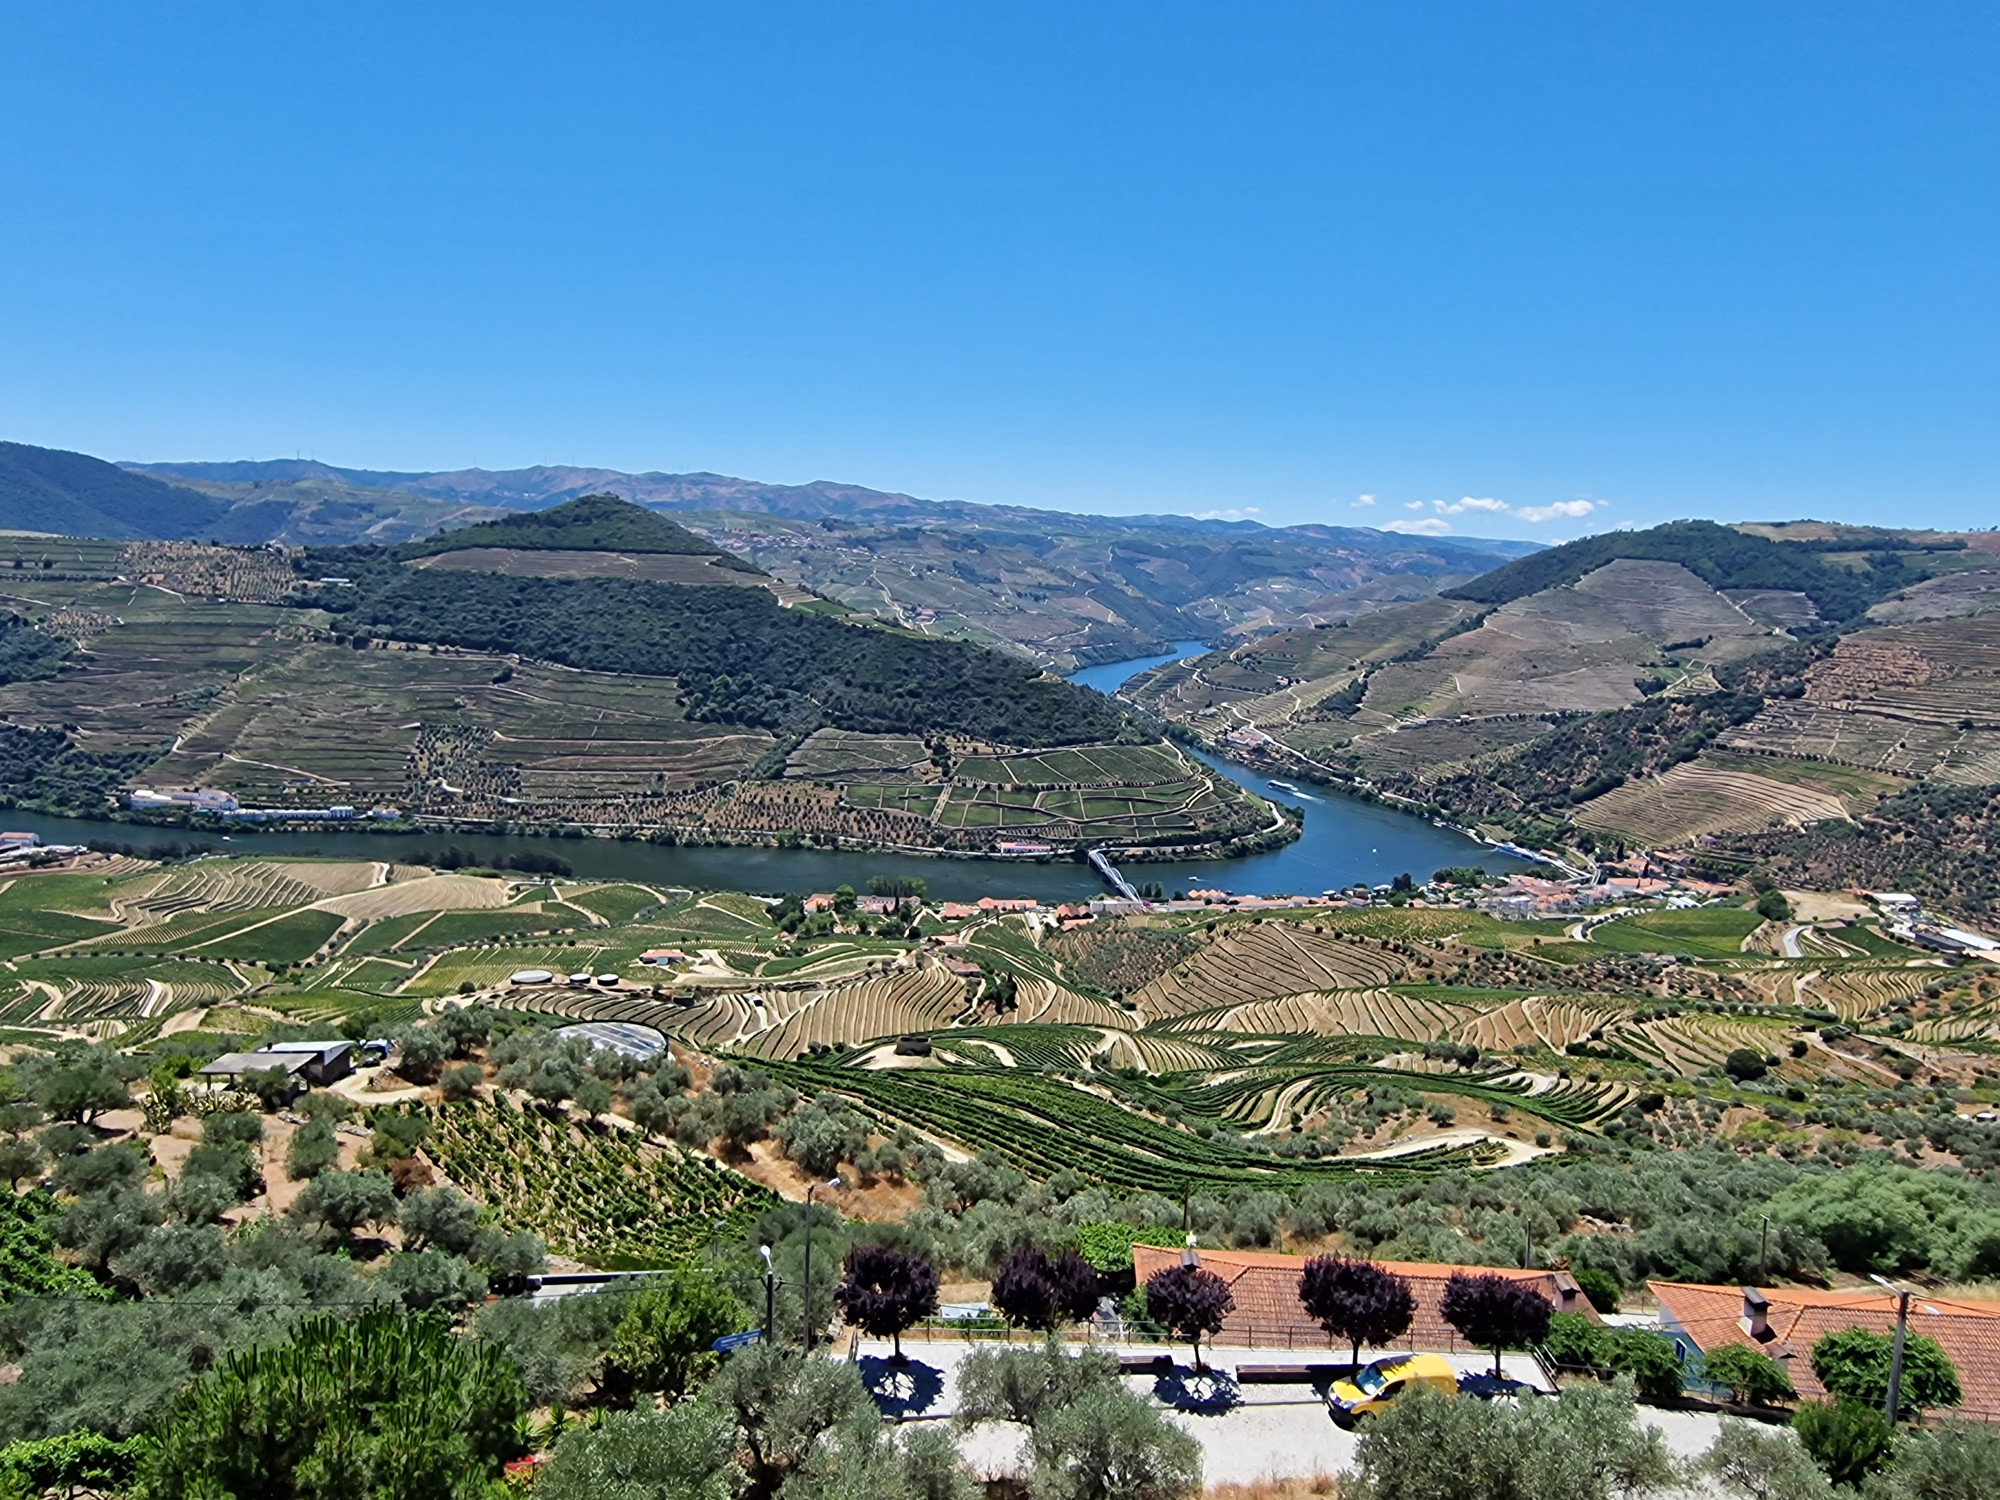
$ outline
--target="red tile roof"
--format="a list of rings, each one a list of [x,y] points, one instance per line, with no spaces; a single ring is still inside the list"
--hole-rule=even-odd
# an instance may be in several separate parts
[[[1753,1340],[1747,1327],[1744,1287],[1651,1282],[1661,1309],[1661,1325],[1684,1332],[1704,1353],[1733,1343],[1759,1348],[1781,1362],[1802,1399],[1823,1400],[1827,1394],[1813,1374],[1808,1360],[1813,1344],[1826,1333],[1858,1326],[1881,1334],[1893,1334],[1898,1299],[1882,1292],[1823,1292],[1794,1288],[1762,1289],[1769,1337]],[[1909,1330],[1936,1340],[1957,1367],[1964,1396],[1962,1415],[2000,1422],[2000,1303],[1918,1296],[1910,1299]]]
[[[1218,1341],[1236,1346],[1341,1349],[1306,1313],[1297,1298],[1297,1285],[1306,1257],[1274,1253],[1202,1249],[1197,1252],[1201,1265],[1229,1283],[1235,1304]],[[1439,1307],[1447,1280],[1455,1273],[1494,1274],[1533,1284],[1560,1310],[1583,1312],[1595,1320],[1597,1315],[1566,1273],[1427,1263],[1378,1262],[1410,1283],[1417,1305],[1412,1325],[1399,1347],[1423,1351],[1455,1351],[1467,1345],[1442,1315]],[[1181,1249],[1133,1246],[1135,1278],[1141,1284],[1155,1272],[1180,1263]]]

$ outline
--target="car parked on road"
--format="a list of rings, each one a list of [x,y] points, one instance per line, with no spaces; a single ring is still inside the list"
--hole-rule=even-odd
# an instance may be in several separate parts
[[[1420,1385],[1454,1395],[1458,1389],[1458,1374],[1447,1359],[1437,1354],[1395,1355],[1366,1365],[1350,1379],[1335,1380],[1328,1390],[1327,1402],[1334,1419],[1344,1425],[1353,1425],[1383,1410],[1406,1391]]]

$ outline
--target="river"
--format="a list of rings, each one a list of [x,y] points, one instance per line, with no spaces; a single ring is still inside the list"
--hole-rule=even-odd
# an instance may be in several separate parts
[[[753,892],[826,891],[845,883],[862,890],[871,875],[922,877],[933,897],[963,901],[991,895],[1073,900],[1103,893],[1103,884],[1081,863],[1015,864],[896,855],[737,847],[663,847],[640,842],[448,833],[373,834],[325,828],[239,833],[233,836],[16,811],[0,812],[5,827],[35,832],[47,843],[81,844],[95,838],[145,845],[178,840],[213,844],[220,852],[390,860],[454,845],[482,861],[528,852],[557,854],[580,876]],[[1285,792],[1243,767],[1192,751],[1227,776],[1263,796],[1306,810],[1302,838],[1275,852],[1239,859],[1136,864],[1129,873],[1137,881],[1158,881],[1168,890],[1215,886],[1239,893],[1316,893],[1362,881],[1381,883],[1404,871],[1423,879],[1440,866],[1482,864],[1494,869],[1519,868],[1521,863],[1417,817],[1321,790]],[[1149,667],[1203,653],[1204,643],[1186,640],[1169,653],[1085,668],[1070,679],[1108,694]]]

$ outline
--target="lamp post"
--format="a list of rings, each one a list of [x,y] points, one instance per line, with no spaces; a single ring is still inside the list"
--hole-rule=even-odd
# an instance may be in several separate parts
[[[1897,1419],[1907,1335],[1907,1314],[1911,1291],[1897,1287],[1885,1278],[1871,1273],[1871,1280],[1898,1297],[1898,1309],[1886,1403],[1886,1417],[1892,1428]]]
[[[764,1264],[764,1277],[766,1289],[766,1315],[764,1323],[764,1342],[768,1346],[774,1341],[774,1298],[776,1279],[773,1265],[771,1248],[767,1245],[760,1245],[759,1254]]]
[[[823,1184],[815,1183],[807,1188],[805,1200],[805,1231],[803,1293],[804,1348],[809,1353],[816,1341],[812,1315],[812,1282],[811,1269],[813,1196]],[[822,1186],[838,1189],[841,1185],[841,1181],[837,1176]]]

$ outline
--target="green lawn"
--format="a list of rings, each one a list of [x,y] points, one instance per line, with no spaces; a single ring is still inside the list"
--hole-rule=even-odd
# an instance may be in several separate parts
[[[1732,907],[1713,907],[1681,911],[1665,911],[1624,918],[1594,928],[1589,935],[1592,944],[1622,952],[1664,952],[1696,957],[1726,958],[1741,954],[1743,939],[1763,923],[1757,913]]]
[[[312,956],[342,924],[343,919],[335,913],[302,909],[253,930],[238,932],[199,949],[200,956],[224,958],[244,958],[272,964],[289,964]]]
[[[631,921],[641,912],[661,904],[659,896],[651,890],[638,886],[619,884],[565,891],[563,898],[566,904],[583,908],[614,924]]]

